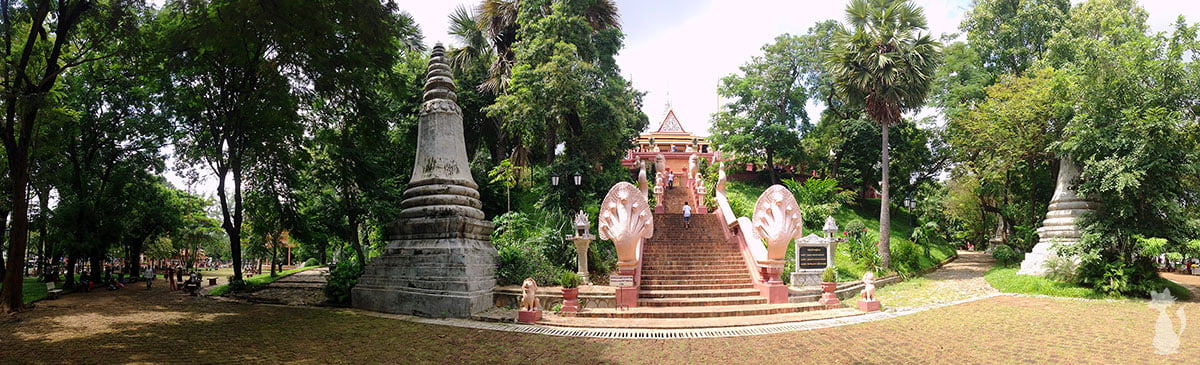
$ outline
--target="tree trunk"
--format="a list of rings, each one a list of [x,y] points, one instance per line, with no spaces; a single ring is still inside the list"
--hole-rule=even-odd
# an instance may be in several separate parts
[[[6,273],[0,293],[0,312],[12,312],[23,308],[23,271],[28,238],[28,208],[27,191],[29,174],[27,161],[28,157],[28,142],[24,142],[25,148],[18,151],[9,151],[10,175],[12,180],[11,197],[13,222],[9,238],[9,245],[7,254]]]
[[[774,167],[774,150],[771,148],[766,148],[766,160],[768,171],[769,169],[770,183],[772,185],[777,184],[778,181]]]
[[[885,268],[890,268],[890,207],[889,180],[890,166],[888,132],[889,127],[886,123],[882,123],[882,140],[881,154],[882,170],[881,193],[880,227],[879,230],[879,241],[878,248],[881,259],[881,265]]]
[[[279,250],[278,234],[270,238],[272,246],[271,257],[271,263],[270,276],[275,277],[277,273],[276,268],[278,264],[278,248]]]
[[[351,214],[349,221],[350,235],[349,239],[358,259],[359,264],[364,265],[366,264],[364,252],[359,239],[358,228],[358,216],[355,214]]]
[[[104,259],[104,253],[98,253],[93,255],[90,259],[90,265],[91,265],[89,281],[94,282],[102,282],[103,276],[102,276],[104,269],[103,265]]]
[[[65,278],[64,288],[69,289],[73,289],[75,286],[75,269],[77,258],[73,255],[69,255],[67,259],[67,265],[66,269]]]
[[[8,227],[9,210],[0,210],[0,217],[2,217],[2,220],[0,220],[0,227]],[[7,270],[7,262],[3,260],[0,260],[0,282],[4,282],[3,281],[6,276],[5,273]],[[6,238],[3,233],[0,233],[0,248],[4,247],[3,244]]]
[[[320,244],[320,262],[323,266],[324,265],[328,263],[327,256],[328,247],[328,243],[327,242],[323,244]]]

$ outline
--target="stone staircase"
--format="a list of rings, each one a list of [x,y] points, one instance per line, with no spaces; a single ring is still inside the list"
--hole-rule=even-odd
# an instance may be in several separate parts
[[[726,240],[716,214],[692,214],[690,228],[685,228],[681,212],[682,203],[686,198],[686,189],[676,187],[665,192],[667,207],[666,213],[655,215],[655,230],[653,238],[647,240],[643,247],[642,277],[637,308],[598,308],[576,313],[577,318],[672,319],[757,316],[804,312],[825,309],[817,303],[768,304],[766,298],[760,295],[736,245]]]

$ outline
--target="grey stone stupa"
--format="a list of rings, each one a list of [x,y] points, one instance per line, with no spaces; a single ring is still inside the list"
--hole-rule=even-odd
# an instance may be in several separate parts
[[[384,254],[371,260],[352,292],[353,307],[375,311],[433,317],[468,317],[493,306],[492,291],[495,286],[496,251],[490,241],[493,224],[483,218],[477,185],[471,176],[466,153],[461,109],[456,103],[455,86],[443,47],[439,44],[433,48],[424,91],[424,102],[420,111],[416,155],[412,177],[404,194],[398,219],[387,227],[388,245]]]
[[[1039,240],[1030,253],[1026,254],[1018,274],[1025,275],[1044,276],[1046,272],[1046,261],[1058,255],[1053,249],[1054,244],[1070,245],[1079,241],[1081,234],[1078,220],[1082,215],[1094,211],[1097,207],[1097,203],[1078,196],[1071,185],[1080,175],[1080,168],[1070,158],[1064,157],[1060,159],[1060,166],[1054,195],[1050,203],[1047,214],[1042,227],[1037,230]]]

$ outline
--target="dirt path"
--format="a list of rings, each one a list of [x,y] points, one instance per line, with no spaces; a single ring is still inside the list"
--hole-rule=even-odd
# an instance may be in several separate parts
[[[917,307],[957,301],[996,293],[998,291],[987,283],[983,276],[985,272],[995,264],[991,256],[982,252],[958,251],[958,258],[939,269],[924,276],[881,289],[878,295],[888,307]]]

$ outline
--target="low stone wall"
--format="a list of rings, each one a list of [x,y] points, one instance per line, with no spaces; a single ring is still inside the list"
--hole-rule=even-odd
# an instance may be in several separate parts
[[[812,287],[797,288],[789,287],[789,303],[805,303],[818,301],[822,293],[819,286],[810,286]],[[846,282],[839,283],[835,293],[840,300],[846,300],[852,298],[857,298],[863,289],[864,285],[860,279],[856,281]],[[889,285],[901,282],[904,279],[897,275],[893,275],[876,280],[876,289],[880,289]],[[924,275],[934,271],[953,261],[958,258],[957,253],[955,255],[946,259],[937,265],[920,271],[918,275]]]
[[[579,301],[582,308],[614,308],[616,303],[615,296],[615,287],[607,286],[586,285],[580,287]],[[493,291],[494,306],[502,308],[514,308],[518,306],[523,292],[521,287],[517,285],[496,287]],[[536,294],[544,310],[549,310],[562,301],[561,287],[539,287]]]

